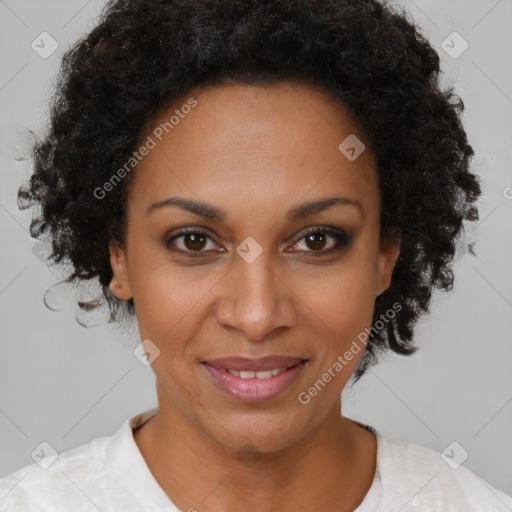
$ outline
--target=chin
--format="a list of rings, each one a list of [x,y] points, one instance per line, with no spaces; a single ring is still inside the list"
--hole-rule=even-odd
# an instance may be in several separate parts
[[[301,410],[289,411],[290,410],[277,412],[262,411],[258,413],[253,411],[245,414],[238,411],[223,417],[207,418],[208,424],[203,424],[203,429],[207,435],[219,445],[227,449],[237,451],[256,451],[262,453],[271,453],[283,450],[298,442],[321,422],[323,418],[300,416]]]

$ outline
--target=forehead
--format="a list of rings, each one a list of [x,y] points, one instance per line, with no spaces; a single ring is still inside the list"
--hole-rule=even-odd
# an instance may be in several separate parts
[[[335,192],[367,202],[378,199],[376,164],[366,139],[348,110],[319,87],[296,82],[284,82],[270,85],[251,85],[235,83],[191,90],[182,98],[162,108],[146,126],[141,137],[141,144],[151,138],[154,146],[136,167],[130,193],[131,201],[148,204],[178,193],[194,199],[201,199],[221,205],[228,199],[255,208],[266,208],[280,203],[293,204],[302,199],[310,199]],[[356,159],[348,158],[355,153],[346,153],[347,146],[356,146]]]

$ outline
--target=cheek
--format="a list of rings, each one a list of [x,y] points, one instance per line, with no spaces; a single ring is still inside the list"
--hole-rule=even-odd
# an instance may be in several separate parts
[[[318,285],[302,298],[309,308],[308,318],[322,329],[318,332],[320,340],[313,349],[314,363],[311,368],[312,372],[303,391],[313,408],[324,408],[326,403],[331,405],[337,401],[341,392],[360,361],[365,349],[374,309],[374,296],[369,291],[372,281],[367,272],[360,273],[348,268],[346,270],[317,281]],[[320,379],[324,384],[318,383]]]
[[[301,294],[301,301],[318,316],[325,328],[325,331],[334,342],[338,350],[342,349],[344,345],[370,326],[373,314],[375,300],[373,275],[369,269],[359,265],[347,265],[314,280],[314,286],[305,287],[305,292]]]
[[[140,327],[149,337],[150,333],[163,340],[168,336],[173,335],[173,331],[177,328],[193,321],[197,324],[202,304],[208,292],[222,277],[222,273],[215,271],[213,267],[208,265],[182,266],[166,257],[165,253],[161,254],[162,249],[155,249],[155,253],[149,254],[142,252],[132,254],[130,269],[130,286],[135,302],[137,319]]]

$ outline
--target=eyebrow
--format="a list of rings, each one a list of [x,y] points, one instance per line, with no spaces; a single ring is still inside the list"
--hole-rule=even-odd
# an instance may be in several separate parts
[[[206,203],[196,201],[180,197],[171,197],[156,202],[150,205],[146,212],[146,215],[156,210],[166,207],[176,206],[193,214],[200,217],[221,222],[225,222],[228,218],[226,212]],[[359,201],[342,196],[334,196],[315,200],[305,203],[291,209],[286,215],[287,220],[291,222],[315,213],[320,212],[335,206],[353,206],[359,209],[363,213],[363,207]]]

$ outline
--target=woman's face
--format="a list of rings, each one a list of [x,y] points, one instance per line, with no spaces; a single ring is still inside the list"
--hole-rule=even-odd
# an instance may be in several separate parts
[[[114,274],[113,292],[122,299],[133,297],[140,332],[156,374],[160,416],[235,450],[251,442],[261,451],[273,451],[290,445],[339,415],[340,394],[363,354],[365,329],[370,328],[375,298],[388,287],[399,250],[398,243],[379,242],[380,203],[376,163],[365,139],[346,112],[319,88],[293,82],[268,86],[226,85],[196,90],[157,115],[140,141],[151,149],[135,168],[128,199],[126,244],[124,249],[111,246],[111,262]],[[306,204],[338,197],[325,207],[304,208]],[[193,212],[185,204],[205,204]]]

